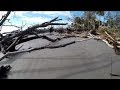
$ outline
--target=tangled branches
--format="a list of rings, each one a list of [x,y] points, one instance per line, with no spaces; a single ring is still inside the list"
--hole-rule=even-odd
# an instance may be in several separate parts
[[[29,27],[25,30],[14,33],[12,31],[9,35],[8,33],[7,35],[2,37],[1,40],[0,44],[2,53],[4,53],[4,54],[8,52],[16,51],[15,46],[21,43],[31,40],[38,38],[41,38],[46,39],[52,42],[54,42],[58,39],[54,40],[44,35],[39,36],[38,34],[38,30],[37,29],[41,27],[46,27],[50,25],[67,25],[67,23],[52,23],[56,21],[62,20],[63,19],[58,19],[58,17],[57,17],[53,19],[48,22],[43,22],[45,23],[34,25]],[[31,35],[35,35],[32,37],[28,37]]]

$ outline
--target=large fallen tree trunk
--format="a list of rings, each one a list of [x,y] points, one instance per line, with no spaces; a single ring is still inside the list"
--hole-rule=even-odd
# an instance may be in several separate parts
[[[118,41],[112,37],[109,33],[105,31],[106,36],[107,36],[105,40],[102,40],[102,38],[96,37],[90,33],[89,34],[90,36],[96,40],[101,40],[105,42],[109,47],[113,48],[116,54],[119,55],[120,55],[120,43],[116,42]]]
[[[31,33],[35,31],[35,29],[42,27],[46,27],[50,25],[67,25],[67,23],[51,23],[59,20],[62,20],[57,18],[59,17],[56,18],[48,22],[42,23],[43,24],[39,24],[29,27],[25,30],[19,33],[18,33],[13,36],[9,37],[9,39],[17,37],[22,35],[22,36],[31,34]],[[6,40],[3,41],[9,40],[8,39],[7,37]]]
[[[114,49],[116,54],[119,55],[120,55],[120,48],[118,48],[119,42],[118,44],[116,39],[115,39],[109,34],[105,31],[105,34],[108,36],[109,40],[108,38],[107,41],[110,42],[109,39],[110,39],[112,41],[113,49]]]
[[[48,37],[43,35],[44,36],[40,36],[36,33],[39,31],[35,31],[39,28],[42,27],[46,27],[50,25],[65,25],[68,23],[53,23],[53,22],[61,20],[62,19],[58,19],[58,18],[59,17],[55,18],[49,21],[50,22],[44,22],[46,23],[39,24],[29,27],[25,30],[17,33],[11,33],[11,35],[7,35],[3,38],[2,39],[0,45],[1,43],[1,49],[4,54],[9,51],[12,52],[10,51],[15,51],[15,47],[16,45],[24,42],[28,40],[28,41],[35,38],[41,38],[46,39],[52,42],[54,42],[59,39],[52,39]],[[32,38],[27,38],[28,37],[26,36],[32,35],[30,34],[37,36]],[[26,37],[26,39],[24,39],[25,37]]]

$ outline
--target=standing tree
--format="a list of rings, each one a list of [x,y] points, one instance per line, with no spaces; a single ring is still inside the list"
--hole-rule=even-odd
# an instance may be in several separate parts
[[[73,20],[72,27],[77,30],[80,29],[82,29],[82,25],[84,24],[84,19],[81,17],[74,17]]]
[[[101,25],[100,18],[100,16],[104,16],[105,12],[104,14],[104,11],[96,11],[96,13],[99,17],[99,27]]]

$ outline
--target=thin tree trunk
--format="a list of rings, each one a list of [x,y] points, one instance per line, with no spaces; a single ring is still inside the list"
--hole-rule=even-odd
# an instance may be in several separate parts
[[[99,27],[100,25],[100,15],[99,17]]]
[[[104,21],[103,19],[103,24],[105,27],[105,16],[103,16]]]

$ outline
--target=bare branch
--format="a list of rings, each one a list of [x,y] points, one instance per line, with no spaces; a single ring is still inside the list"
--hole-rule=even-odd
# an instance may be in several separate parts
[[[2,25],[5,26],[13,26],[17,28],[21,28],[21,27],[14,25]]]
[[[15,49],[15,47],[16,45],[21,43],[22,42],[28,41],[36,38],[42,38],[48,40],[52,42],[54,42],[58,40],[59,40],[59,38],[55,39],[52,39],[48,37],[43,35],[41,36],[38,35],[36,31],[37,28],[42,27],[46,27],[50,25],[65,25],[68,23],[51,23],[55,21],[62,20],[57,18],[59,17],[52,19],[51,21],[40,24],[39,24],[29,27],[23,31],[17,32],[13,33],[15,32],[12,32],[7,35],[2,39],[1,44],[2,48],[0,49],[4,51],[2,52],[5,53],[9,51],[14,51]],[[29,35],[36,35],[36,37],[30,38],[27,37],[25,40],[24,38]],[[8,26],[16,26],[14,25],[5,25]],[[15,39],[16,38],[18,39]]]
[[[52,49],[57,48],[64,47],[68,45],[74,44],[75,42],[76,41],[72,41],[72,42],[60,45],[56,46],[49,46],[50,44],[47,45],[42,47],[29,49],[27,50],[19,51],[13,52],[9,52],[2,57],[0,58],[0,62],[1,61],[5,58],[10,55],[16,54],[24,52],[28,52],[36,50],[46,49],[47,48]]]
[[[10,15],[11,11],[8,11],[7,13],[1,21],[0,24],[1,27],[5,21],[9,15]]]
[[[46,45],[38,48],[32,48],[27,50],[17,51],[12,52],[8,52],[3,56],[0,58],[0,62],[1,61],[8,56],[20,53],[26,52],[30,52],[36,50],[40,50],[49,48],[47,49],[53,49],[57,48],[66,47],[67,46],[75,43],[84,41],[92,39],[93,38],[89,38],[87,39],[74,41],[68,43],[55,46],[50,46],[51,44]],[[66,38],[68,37],[63,37]],[[22,46],[23,46],[23,45],[22,44]]]

